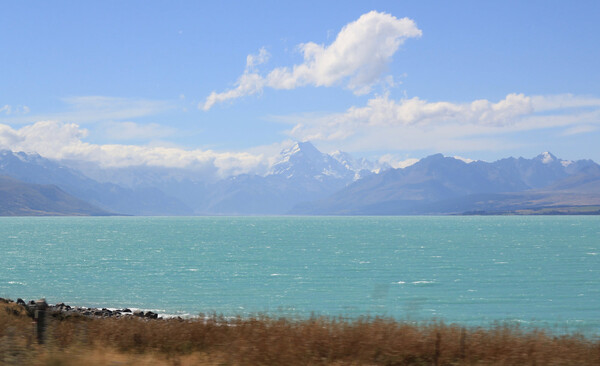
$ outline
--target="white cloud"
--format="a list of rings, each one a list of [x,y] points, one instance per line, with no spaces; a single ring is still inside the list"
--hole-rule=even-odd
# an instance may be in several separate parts
[[[287,89],[305,85],[326,86],[331,86],[343,80],[347,80],[347,87],[359,95],[369,92],[373,83],[377,81],[384,72],[392,57],[399,47],[407,38],[418,37],[422,34],[413,21],[407,18],[399,19],[389,14],[372,11],[363,15],[357,20],[345,26],[339,33],[333,43],[328,46],[319,45],[311,42],[299,46],[304,56],[304,63],[295,66],[291,69],[284,67],[273,70],[267,78],[269,86],[278,89]]]
[[[236,99],[243,96],[256,94],[261,92],[265,84],[265,80],[257,73],[244,73],[238,80],[236,88],[220,93],[213,92],[209,95],[204,103],[200,107],[207,112],[214,104],[223,102],[232,99]]]
[[[223,102],[230,99],[235,99],[243,96],[256,94],[261,92],[265,84],[265,80],[260,75],[256,73],[256,67],[268,61],[270,55],[264,47],[260,49],[258,54],[254,55],[248,55],[247,57],[245,70],[242,76],[238,79],[236,88],[220,93],[212,92],[203,104],[198,106],[207,112],[214,104]]]
[[[7,116],[14,115],[24,115],[29,113],[31,109],[27,106],[21,106],[21,105],[14,107],[10,105],[6,104],[6,105],[0,107],[0,113],[2,113]]]
[[[210,150],[186,150],[174,147],[144,146],[113,144],[101,145],[88,143],[83,141],[89,132],[75,124],[52,121],[43,121],[17,129],[0,123],[0,149],[6,149],[17,151],[34,152],[51,159],[66,159],[79,160],[96,163],[103,167],[121,167],[145,165],[192,169],[207,171],[214,170],[219,177],[224,177],[236,174],[267,171],[268,160],[264,155],[245,152],[218,152]]]
[[[9,126],[0,123],[0,149],[12,149],[12,146],[19,146],[19,145],[23,138],[18,134],[18,132],[13,129]]]
[[[356,94],[367,94],[375,83],[380,82],[393,56],[406,39],[421,36],[422,32],[411,19],[405,18],[399,19],[389,14],[373,11],[363,15],[357,20],[346,25],[338,34],[336,38],[330,45],[326,46],[310,42],[297,46],[303,55],[303,63],[288,67],[279,67],[274,69],[265,76],[258,74],[253,66],[267,61],[268,55],[264,49],[256,56],[248,56],[246,70],[236,83],[236,87],[221,93],[212,92],[200,108],[208,110],[216,103],[258,93],[266,87],[277,89],[291,89],[308,85],[328,87],[342,83]],[[389,84],[394,84],[389,75],[383,79]]]
[[[522,94],[510,94],[504,99],[496,103],[485,100],[476,100],[470,103],[459,104],[448,102],[428,102],[417,97],[409,99],[393,100],[387,94],[368,100],[366,107],[351,107],[345,113],[328,115],[311,120],[305,120],[295,125],[289,132],[291,136],[298,139],[321,140],[341,140],[349,138],[365,129],[419,126],[426,129],[430,126],[450,123],[479,125],[493,127],[498,127],[514,123],[516,118],[533,112],[531,98],[527,97]]]
[[[500,101],[494,102],[484,99],[463,103],[454,103],[445,101],[431,102],[417,98],[394,100],[387,94],[370,99],[364,107],[352,107],[341,113],[316,116],[287,116],[280,119],[285,122],[291,122],[295,125],[287,132],[290,137],[299,140],[321,141],[325,144],[350,151],[384,150],[408,150],[431,149],[437,151],[493,150],[515,147],[515,142],[508,144],[500,138],[505,133],[550,128],[571,127],[566,133],[572,134],[591,130],[590,126],[598,125],[600,121],[600,99],[568,95],[560,96],[526,96],[522,94],[510,94]],[[573,129],[581,125],[588,126]]]
[[[25,126],[18,130],[9,131],[19,137],[19,142],[16,147],[16,150],[21,150],[29,152],[37,152],[41,155],[48,156],[57,155],[66,149],[70,149],[76,146],[82,146],[81,139],[85,138],[88,134],[87,129],[81,129],[78,125],[70,123],[60,123],[53,121],[42,121],[34,124]],[[15,146],[2,147],[15,150]]]
[[[254,55],[248,55],[247,58],[246,66],[246,70],[251,70],[255,69],[256,66],[266,63],[270,57],[270,55],[264,47],[260,49],[258,54]]]

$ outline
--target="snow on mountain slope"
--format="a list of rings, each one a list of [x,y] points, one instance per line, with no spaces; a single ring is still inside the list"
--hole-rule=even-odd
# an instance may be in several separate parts
[[[298,142],[288,149],[281,152],[281,157],[278,163],[273,165],[268,175],[274,175],[283,176],[289,179],[315,179],[319,181],[323,181],[327,179],[337,179],[349,182],[353,180],[355,173],[351,170],[329,155],[321,152],[310,142]]]

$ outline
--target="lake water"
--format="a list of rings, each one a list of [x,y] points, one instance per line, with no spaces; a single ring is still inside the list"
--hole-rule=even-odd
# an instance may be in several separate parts
[[[44,297],[51,303],[61,302],[84,306],[143,308],[165,314],[194,315],[215,312],[228,316],[266,313],[277,316],[306,317],[312,314],[335,316],[390,316],[398,319],[419,321],[437,319],[469,325],[487,325],[497,320],[544,327],[559,331],[578,331],[588,334],[600,334],[600,216],[553,216],[539,217],[507,216],[503,217],[141,217],[86,217],[0,218],[0,297],[32,299]]]

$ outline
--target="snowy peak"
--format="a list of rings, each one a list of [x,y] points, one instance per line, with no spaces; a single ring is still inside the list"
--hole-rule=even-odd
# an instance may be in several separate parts
[[[86,179],[82,174],[75,170],[70,169],[54,161],[45,158],[36,153],[15,152],[8,150],[0,150],[0,170],[3,174],[8,175],[28,183],[45,184],[53,184],[60,185],[55,179],[61,176],[66,184],[71,180],[76,179]]]
[[[337,150],[330,155],[347,168],[354,171],[359,171],[363,170],[376,171],[377,169],[376,164],[366,159],[362,158],[357,159],[352,156],[348,153]]]
[[[3,167],[9,164],[21,163],[42,165],[47,163],[45,162],[48,161],[36,153],[14,152],[9,150],[0,150],[0,161]]]
[[[550,164],[559,160],[554,155],[549,152],[545,151],[547,152],[544,152],[535,157],[534,160],[536,160],[541,162],[544,164]]]
[[[321,152],[311,143],[307,141],[305,142],[298,142],[289,148],[282,151],[278,162],[274,164],[269,175],[282,175],[288,178],[299,177],[299,176],[316,178],[318,180],[322,180],[326,177],[344,180],[345,181],[354,181],[375,173],[392,168],[386,163],[375,163],[363,158],[357,159],[345,152],[337,151],[330,155]]]
[[[274,164],[269,175],[276,175],[283,176],[288,179],[314,179],[321,181],[332,179],[347,181],[351,181],[354,176],[354,172],[350,170],[329,155],[321,152],[310,142],[298,142],[288,149],[282,151],[278,162]]]
[[[363,158],[355,158],[348,153],[337,150],[330,155],[348,169],[355,172],[355,180],[359,179],[371,174],[380,172],[391,168],[390,164],[384,163],[373,162]]]
[[[286,162],[292,160],[307,160],[312,161],[322,159],[324,154],[322,154],[312,143],[308,142],[298,142],[291,147],[282,151],[281,156],[282,158],[280,162]]]
[[[549,152],[547,152],[547,151],[540,154],[533,159],[535,161],[548,165],[559,165],[563,167],[564,168],[566,168],[572,165],[577,162],[575,162],[570,160],[565,160],[558,158]]]

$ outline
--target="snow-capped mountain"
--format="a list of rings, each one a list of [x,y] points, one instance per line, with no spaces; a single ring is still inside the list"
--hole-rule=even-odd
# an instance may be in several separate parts
[[[391,168],[390,164],[384,163],[373,162],[363,158],[354,158],[351,154],[337,150],[330,155],[348,169],[354,171],[355,175],[354,180],[358,180],[374,173],[376,174]]]
[[[198,213],[207,214],[283,214],[299,203],[323,198],[346,186],[354,180],[355,173],[330,156],[319,151],[309,142],[298,142],[291,147],[282,151],[277,161],[266,176],[250,175],[246,174],[228,178],[212,186],[204,204],[198,208]]]
[[[288,149],[282,151],[278,162],[273,165],[268,175],[276,175],[283,176],[289,179],[315,179],[319,181],[323,181],[330,178],[351,181],[354,177],[354,171],[329,155],[321,152],[310,142],[298,142]]]
[[[267,175],[243,174],[216,181],[203,180],[201,173],[196,179],[189,179],[197,173],[165,168],[140,166],[115,169],[105,169],[82,162],[66,162],[69,167],[60,162],[49,160],[36,154],[16,153],[9,151],[0,152],[0,173],[31,183],[42,184],[54,184],[74,196],[99,206],[112,212],[139,215],[232,214],[284,214],[298,203],[320,199],[344,187],[356,179],[356,172],[345,166],[329,155],[322,153],[309,142],[300,142],[281,152],[279,158]]]
[[[108,178],[100,182],[71,167],[33,154],[0,150],[0,175],[9,176],[26,184],[53,185],[76,198],[113,213],[140,215],[220,215],[233,214],[247,215],[296,213],[307,214],[431,214],[458,213],[468,211],[497,211],[561,205],[582,206],[600,205],[600,166],[590,160],[566,161],[545,152],[531,159],[510,157],[491,163],[446,157],[440,154],[429,156],[406,168],[376,171],[385,167],[364,159],[355,159],[347,153],[337,152],[330,155],[321,152],[309,142],[300,142],[281,152],[279,158],[266,175],[243,174],[216,181],[188,178],[194,173],[150,167],[132,167],[108,172],[98,171],[98,175]],[[5,195],[1,203],[16,204],[17,196]],[[44,207],[52,213],[52,201],[45,200]],[[14,192],[14,184],[4,184]],[[119,177],[119,181],[110,180],[111,176]],[[56,208],[60,207],[61,202],[56,201]]]

